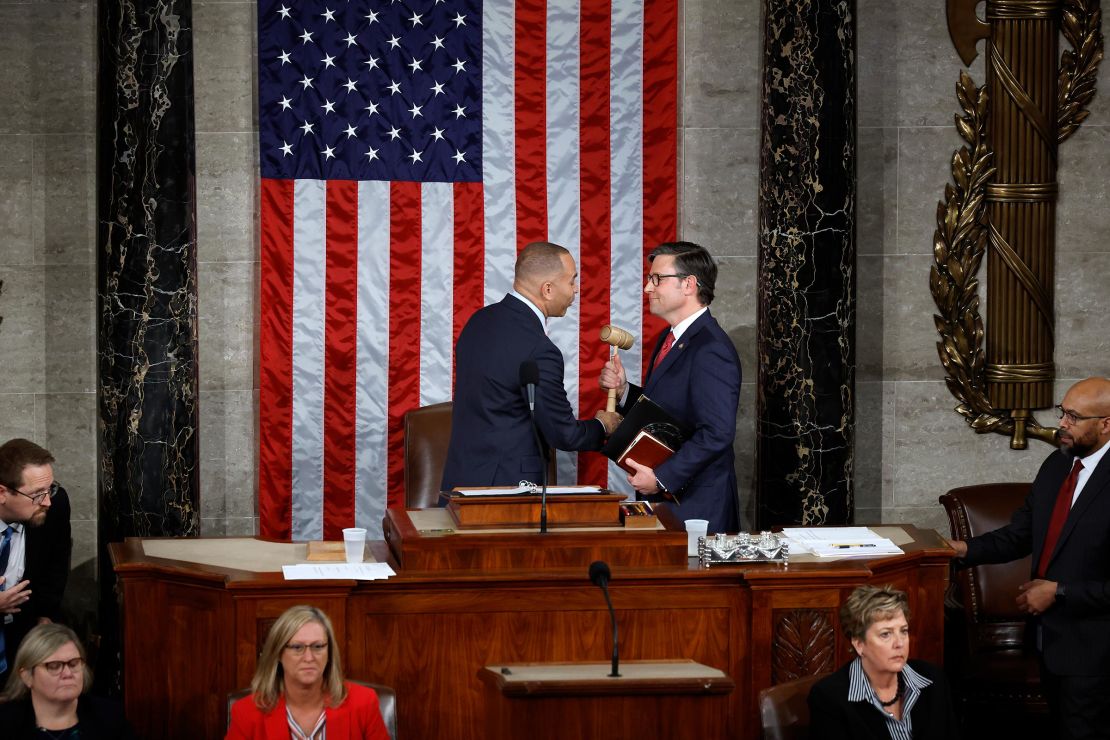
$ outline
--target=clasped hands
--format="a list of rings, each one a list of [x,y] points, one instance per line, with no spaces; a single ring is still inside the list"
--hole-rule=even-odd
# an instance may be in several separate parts
[[[1051,607],[1056,601],[1057,582],[1041,579],[1035,579],[1019,585],[1019,594],[1016,600],[1016,604],[1019,610],[1034,616],[1041,614]],[[967,557],[967,544],[963,541],[946,539],[947,544],[954,550],[959,558]]]

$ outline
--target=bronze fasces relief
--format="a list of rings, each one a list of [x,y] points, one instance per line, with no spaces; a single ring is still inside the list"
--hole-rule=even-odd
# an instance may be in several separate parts
[[[977,56],[976,43],[985,39],[986,83],[978,87],[966,71],[961,71],[956,90],[961,111],[954,119],[964,144],[951,157],[952,178],[938,206],[930,289],[939,312],[933,317],[940,337],[937,347],[949,390],[959,402],[955,409],[977,433],[994,432],[1009,435],[1011,448],[1025,450],[1029,436],[1055,445],[1058,429],[1039,425],[1031,412],[1053,406],[1055,241],[1057,149],[1087,118],[1103,51],[1099,0],[987,0],[984,20],[975,15],[976,0],[947,0],[949,32],[962,61],[969,66]],[[986,321],[980,310],[979,273],[986,259]],[[1069,47],[1059,54],[1060,35]]]

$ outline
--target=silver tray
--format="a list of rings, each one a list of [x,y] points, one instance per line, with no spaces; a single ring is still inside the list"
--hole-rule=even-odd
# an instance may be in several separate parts
[[[786,537],[769,532],[763,532],[758,535],[745,533],[734,535],[720,534],[698,537],[698,552],[699,562],[702,567],[743,564],[764,563],[787,563],[789,554]]]

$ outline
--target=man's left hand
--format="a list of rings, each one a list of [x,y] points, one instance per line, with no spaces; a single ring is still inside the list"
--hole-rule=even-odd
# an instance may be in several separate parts
[[[632,475],[628,476],[628,480],[635,490],[642,494],[649,495],[658,493],[659,491],[653,468],[642,465],[630,458],[625,460],[636,472]]]
[[[1035,579],[1019,586],[1020,593],[1016,601],[1019,610],[1032,615],[1039,615],[1048,609],[1055,603],[1057,586],[1056,582],[1040,579]]]

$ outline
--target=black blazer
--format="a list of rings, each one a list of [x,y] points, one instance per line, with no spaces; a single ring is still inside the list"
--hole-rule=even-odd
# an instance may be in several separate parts
[[[850,667],[849,663],[812,686],[808,701],[810,710],[810,737],[822,740],[890,740],[886,720],[877,708],[867,702],[849,702]],[[912,723],[912,737],[916,740],[950,740],[959,738],[959,728],[946,679],[941,669],[924,661],[910,660],[909,664],[913,669],[934,683],[923,690],[911,713]]]
[[[456,374],[451,437],[440,490],[450,490],[457,486],[485,486],[516,485],[522,478],[538,483],[545,462],[533,438],[527,400],[520,383],[520,365],[527,360],[537,363],[540,381],[536,389],[535,415],[544,445],[570,451],[599,449],[604,439],[604,426],[595,419],[577,420],[563,386],[564,363],[561,352],[544,333],[542,323],[530,307],[514,296],[508,294],[503,300],[480,309],[467,322],[455,347]]]
[[[72,549],[69,498],[64,488],[59,487],[58,493],[52,500],[45,522],[39,527],[25,527],[26,558],[23,579],[29,581],[30,598],[14,617],[13,622],[5,628],[6,649],[9,665],[13,663],[18,645],[29,630],[43,617],[62,622],[61,605],[69,574]]]
[[[1037,618],[1041,628],[1041,648],[1045,665],[1056,675],[1110,676],[1110,456],[1108,452],[1094,470],[1071,509],[1047,567],[1045,578],[1065,585],[1066,597],[1063,603],[1058,602]],[[1051,515],[1060,487],[1070,472],[1074,458],[1056,450],[1043,463],[1024,503],[1014,514],[1009,525],[969,540],[964,563],[970,565],[1008,562],[1032,554],[1031,578],[1035,578]]]
[[[125,720],[122,707],[118,702],[97,697],[82,695],[78,700],[78,719],[81,740],[130,740],[135,737],[130,725]],[[33,708],[29,698],[22,701],[0,703],[0,727],[6,740],[37,740],[39,736]]]

